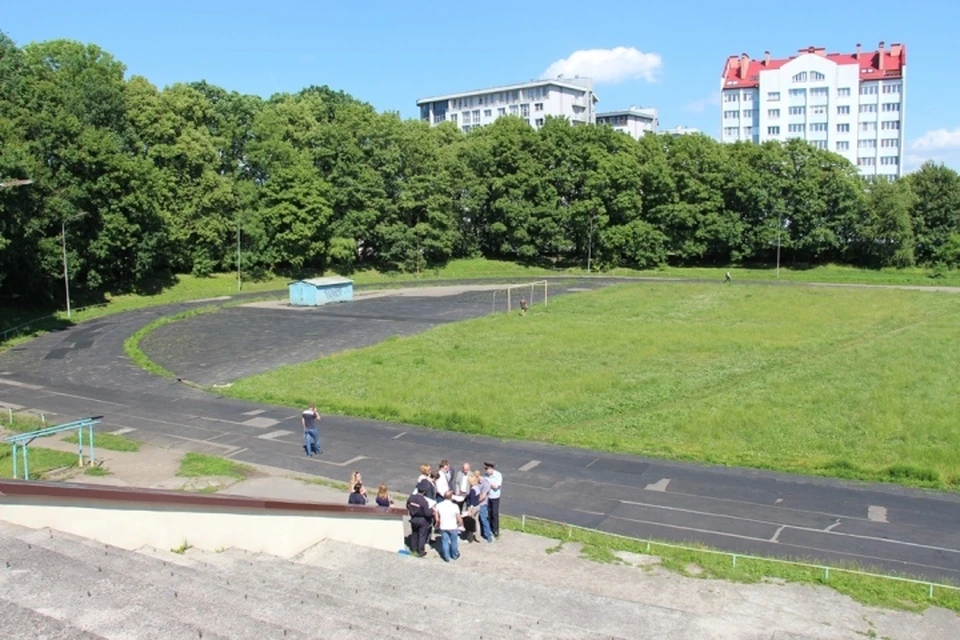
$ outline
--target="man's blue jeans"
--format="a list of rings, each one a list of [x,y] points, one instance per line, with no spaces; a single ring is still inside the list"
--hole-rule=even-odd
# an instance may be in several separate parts
[[[485,503],[479,506],[479,518],[481,533],[482,537],[489,542],[492,542],[493,538],[490,527],[488,505]]]
[[[304,429],[304,446],[306,453],[308,456],[320,453],[320,441],[318,429],[314,428],[312,429]]]
[[[457,560],[460,555],[458,546],[459,538],[457,530],[441,530],[441,555],[444,561]]]

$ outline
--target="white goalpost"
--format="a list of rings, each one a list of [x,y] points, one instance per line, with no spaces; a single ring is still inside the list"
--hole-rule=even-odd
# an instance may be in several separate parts
[[[521,302],[525,301],[528,307],[541,306],[547,306],[549,297],[548,280],[540,280],[523,284],[507,285],[502,288],[494,290],[492,294],[492,309],[494,313],[499,311],[508,313],[521,308]]]

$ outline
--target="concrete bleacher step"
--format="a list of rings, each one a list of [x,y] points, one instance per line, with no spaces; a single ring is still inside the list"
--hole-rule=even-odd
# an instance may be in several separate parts
[[[684,624],[677,612],[669,612],[659,618],[666,624],[646,623],[634,633],[632,628],[639,626],[641,605],[528,583],[521,576],[513,577],[483,573],[430,559],[419,559],[325,540],[300,558],[301,562],[291,562],[260,554],[248,554],[249,567],[242,572],[270,583],[283,579],[295,582],[321,574],[340,586],[339,591],[358,594],[379,593],[386,597],[383,606],[391,606],[397,613],[412,612],[419,616],[444,619],[448,614],[456,619],[483,619],[482,629],[486,637],[506,638],[510,637],[564,639],[664,637],[664,631],[676,629]],[[430,584],[470,585],[469,594],[455,588],[435,589]],[[324,566],[319,557],[336,559],[332,566]],[[623,628],[631,628],[629,635],[622,636]]]
[[[57,619],[11,602],[0,596],[0,630],[8,638],[16,638],[18,630],[30,630],[24,634],[20,637],[28,637],[34,640],[106,640],[103,636],[94,634],[75,627],[70,622]]]
[[[168,551],[166,559],[136,552],[127,551],[57,531],[22,529],[15,537],[23,543],[87,566],[90,570],[109,575],[136,576],[141,590],[151,591],[156,598],[165,602],[173,601],[176,605],[202,603],[202,616],[193,615],[189,606],[175,610],[174,615],[184,618],[187,624],[200,625],[208,622],[216,632],[230,638],[348,638],[393,637],[383,633],[373,625],[365,625],[353,618],[355,603],[347,603],[349,607],[338,606],[327,597],[307,602],[303,594],[288,590],[279,597],[267,597],[261,585],[214,573],[207,564],[194,561]],[[205,630],[203,638],[211,637]]]

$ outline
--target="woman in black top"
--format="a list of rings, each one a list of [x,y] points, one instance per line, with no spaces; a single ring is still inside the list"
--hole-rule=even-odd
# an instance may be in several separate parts
[[[348,499],[348,504],[355,505],[367,505],[367,500],[363,491],[363,487],[361,483],[354,484],[353,490]]]

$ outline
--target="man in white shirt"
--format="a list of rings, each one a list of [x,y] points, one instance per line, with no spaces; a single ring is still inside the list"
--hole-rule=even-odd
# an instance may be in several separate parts
[[[435,482],[436,494],[439,502],[443,501],[445,494],[451,491],[450,482],[450,474],[449,463],[443,459],[438,470],[439,475]]]
[[[458,546],[459,532],[463,525],[463,521],[457,503],[452,500],[453,493],[448,490],[444,495],[442,501],[438,503],[435,509],[437,516],[437,524],[441,537],[441,555],[445,562],[458,559],[460,555]]]
[[[499,538],[499,507],[501,492],[502,478],[502,474],[496,470],[494,463],[488,462],[484,463],[486,473],[490,488],[487,498],[488,504],[488,513],[490,529],[494,538]]]
[[[471,474],[471,464],[464,462],[461,470],[457,472],[455,482],[455,493],[453,499],[459,503],[462,513],[467,494],[470,492],[469,478]]]

